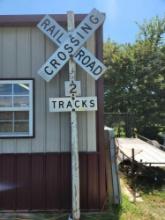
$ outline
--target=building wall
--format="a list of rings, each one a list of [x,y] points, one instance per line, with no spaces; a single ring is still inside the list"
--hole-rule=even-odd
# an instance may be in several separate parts
[[[0,27],[0,78],[35,78],[34,85],[35,86],[34,93],[35,105],[34,103],[35,113],[34,119],[35,127],[35,138],[30,138],[4,139],[0,139],[0,153],[28,153],[51,152],[70,152],[70,113],[50,113],[48,107],[49,97],[64,97],[64,81],[68,81],[68,64],[48,83],[37,74],[37,72],[42,65],[56,49],[56,46],[39,30],[35,27]],[[78,115],[79,150],[83,152],[96,152],[96,112],[79,112]],[[77,65],[77,80],[81,80],[82,92],[82,96],[94,96],[96,91],[95,84],[95,80],[86,73]],[[86,47],[95,54],[95,36],[92,36],[88,41]]]
[[[71,210],[71,158],[69,153],[57,154],[59,153],[52,153],[46,154],[40,153],[34,154],[0,154],[0,181],[1,185],[0,198],[0,211],[9,210],[47,210]],[[99,182],[99,172],[98,155],[95,153],[80,153],[80,202],[81,210],[98,210],[102,208],[105,201],[105,196],[102,201],[99,195],[101,185]]]
[[[35,78],[35,138],[0,139],[0,183],[3,188],[0,192],[0,210],[66,210],[71,209],[71,169],[70,140],[69,113],[49,113],[48,108],[48,97],[55,97],[64,96],[64,81],[68,76],[68,69],[67,65],[51,82],[47,83],[37,74],[37,71],[50,55],[56,49],[53,43],[48,40],[35,26],[40,20],[44,16],[40,15],[28,16],[0,16],[0,78]],[[98,112],[78,113],[79,147],[81,151],[79,155],[80,163],[80,205],[82,210],[102,210],[105,204],[106,198],[105,154],[104,148],[103,99],[103,79],[95,81],[77,66],[77,79],[81,79],[82,91],[82,96],[91,96],[97,94],[98,98]],[[86,45],[92,52],[96,52],[96,56],[102,60],[102,26],[91,38]],[[56,21],[64,25],[66,24],[66,15],[53,15]],[[76,22],[79,23],[86,15],[76,15]]]

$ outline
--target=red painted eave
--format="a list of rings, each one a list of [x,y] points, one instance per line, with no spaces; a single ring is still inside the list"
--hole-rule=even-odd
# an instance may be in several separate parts
[[[46,15],[40,14],[42,15],[0,15],[0,27],[19,26],[36,26],[36,24]],[[57,22],[62,23],[66,23],[67,17],[67,15],[65,14],[53,14],[49,15],[52,16]],[[75,21],[78,23],[85,18],[86,14],[76,14],[75,17]]]

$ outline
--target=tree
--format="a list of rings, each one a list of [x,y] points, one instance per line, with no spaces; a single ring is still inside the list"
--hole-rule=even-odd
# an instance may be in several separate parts
[[[129,44],[119,45],[109,40],[104,45],[104,62],[109,67],[105,75],[105,112],[127,112],[135,115],[136,122],[136,126],[139,132],[143,132],[147,129],[156,129],[164,126],[164,108],[165,70],[165,43],[164,39],[165,29],[165,18],[161,19],[157,17],[148,22],[145,21],[142,25],[138,25],[140,30],[138,37],[135,43],[131,45]]]

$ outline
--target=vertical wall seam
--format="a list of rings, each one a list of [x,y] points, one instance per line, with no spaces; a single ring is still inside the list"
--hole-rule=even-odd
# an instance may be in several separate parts
[[[47,154],[43,153],[45,154],[42,154],[43,168],[43,184],[44,182],[43,189],[43,197],[44,201],[43,202],[44,210],[48,209],[47,208],[46,201],[46,166]]]
[[[4,51],[3,44],[4,46],[3,41],[3,37],[4,33],[3,32],[4,28],[1,28],[1,43],[0,41],[1,47],[0,53],[1,57],[0,55],[1,59],[1,61],[0,61],[1,63],[0,70],[3,78],[4,73],[3,72],[3,49]],[[1,155],[3,152],[3,142],[5,141],[1,140],[1,147],[0,145],[1,149],[0,148]]]
[[[44,137],[44,153],[46,153],[47,147],[46,145],[47,141],[46,143],[47,137],[47,131],[46,127],[47,123],[47,113],[46,115],[47,111],[47,101],[46,99],[47,95],[46,97],[47,93],[47,86],[45,80],[44,81],[44,100],[45,106],[44,111],[45,115],[44,126],[43,124],[44,128],[45,137],[44,135],[45,139]],[[44,34],[44,63],[46,60],[46,37]]]
[[[15,206],[14,204],[15,210],[17,209],[18,199],[18,186],[19,188],[18,183],[18,178],[17,165],[18,155],[16,154],[14,154],[14,169],[16,173],[15,174],[15,178],[14,178],[16,183],[15,194]]]
[[[32,69],[32,29],[30,26],[29,30],[30,40],[30,69],[31,73],[30,74],[31,78],[33,78]],[[34,92],[35,87],[34,85],[35,81],[33,81],[33,113],[32,111],[33,117],[33,135],[35,135],[35,103],[34,98],[35,100],[34,94],[35,96],[35,90]],[[30,141],[29,151],[28,152],[32,153],[32,138]]]
[[[15,60],[15,73],[13,73],[17,75],[16,76],[18,75],[18,62],[17,64],[18,60],[17,55],[18,52],[17,47],[18,47],[17,42],[17,29],[16,27],[15,34],[15,54],[16,52]],[[15,153],[17,153],[17,140],[15,137],[14,143],[15,141],[14,152]]]
[[[30,182],[29,180],[30,186],[30,205],[29,210],[32,210],[32,154],[30,154],[29,161],[29,168],[30,174],[29,172],[30,176]]]

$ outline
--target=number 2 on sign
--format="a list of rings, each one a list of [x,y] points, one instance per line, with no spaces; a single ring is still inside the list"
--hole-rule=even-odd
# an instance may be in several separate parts
[[[65,96],[73,96],[71,95],[80,96],[81,94],[81,88],[80,81],[65,81]]]
[[[70,85],[71,88],[70,89],[69,93],[74,94],[78,93],[76,91],[76,89],[77,87],[75,83],[74,82],[73,80]]]

